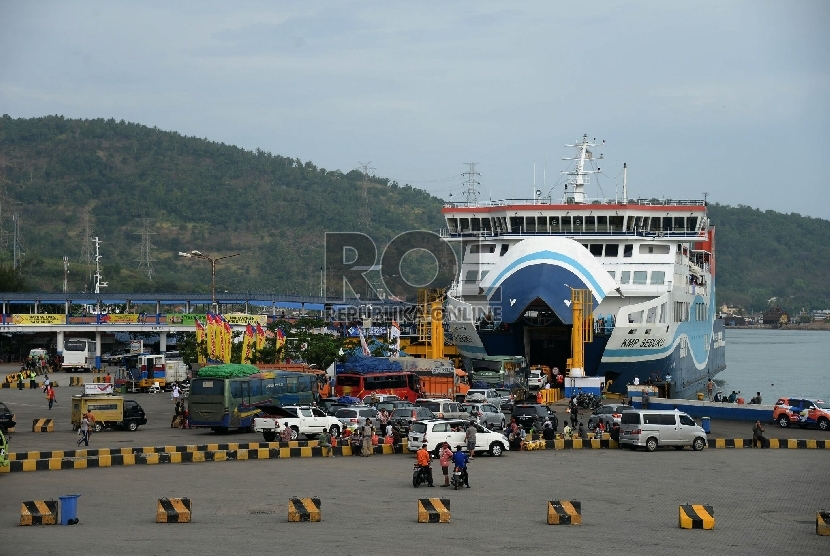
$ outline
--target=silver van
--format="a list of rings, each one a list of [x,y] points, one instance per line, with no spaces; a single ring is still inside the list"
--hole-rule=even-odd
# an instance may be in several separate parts
[[[653,451],[661,446],[672,446],[679,450],[688,445],[695,451],[702,450],[707,444],[707,436],[703,429],[687,414],[674,410],[635,410],[622,412],[621,416],[620,445],[635,449],[640,446],[645,447],[647,451]]]
[[[425,407],[434,413],[438,419],[456,419],[465,418],[470,419],[471,416],[465,410],[460,403],[455,402],[449,399],[441,399],[424,398],[415,400],[414,404],[417,407]]]

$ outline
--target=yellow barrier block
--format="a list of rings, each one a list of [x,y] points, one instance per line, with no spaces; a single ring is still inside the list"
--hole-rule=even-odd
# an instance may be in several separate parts
[[[679,506],[679,527],[685,529],[701,529],[710,530],[714,529],[715,523],[712,506],[695,504],[693,505],[688,504]]]
[[[300,448],[300,457],[312,457],[312,448],[310,447],[304,447]]]
[[[58,513],[58,501],[51,500],[47,501],[31,501],[23,502],[21,507],[20,526],[35,525],[56,525]]]
[[[32,432],[54,432],[54,423],[53,419],[34,419],[33,421]]]
[[[450,499],[428,498],[426,499],[418,499],[418,523],[449,523],[451,518],[450,511]]]
[[[790,449],[797,449],[797,440],[795,439],[787,439],[787,447]]]
[[[817,448],[817,444],[815,439],[807,439],[806,443],[806,447],[809,449],[815,449]]]
[[[582,525],[581,514],[581,502],[576,500],[567,501],[565,500],[552,500],[548,502],[547,524],[566,525]]]
[[[301,522],[305,521],[312,522],[321,522],[321,510],[320,512],[321,502],[319,498],[298,498],[294,497],[289,500],[288,509],[288,522]]]
[[[167,498],[163,498],[158,500],[157,514],[156,519],[156,523],[191,523],[192,511],[191,500],[188,498],[177,498],[171,499]]]
[[[824,511],[826,510],[822,510],[817,513],[816,522],[816,534],[822,536],[830,536],[830,512]]]

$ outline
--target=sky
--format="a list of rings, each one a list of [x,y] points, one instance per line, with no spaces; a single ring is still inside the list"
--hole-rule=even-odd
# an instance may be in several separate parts
[[[347,172],[367,163],[375,175],[424,189],[444,199],[462,200],[465,162],[477,162],[480,199],[530,198],[537,189],[557,200],[563,196],[562,173],[574,151],[563,146],[584,136],[604,142],[600,171],[586,192],[591,198],[622,196],[622,163],[628,163],[628,197],[707,200],[830,219],[830,1],[660,1],[563,2],[556,0],[497,2],[351,2],[330,0],[261,2],[31,2],[0,0],[0,112],[16,118],[58,114],[72,118],[115,118],[312,162],[319,167]]]

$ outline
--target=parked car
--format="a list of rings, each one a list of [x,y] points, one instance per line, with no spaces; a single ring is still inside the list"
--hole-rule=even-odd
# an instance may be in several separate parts
[[[500,408],[502,399],[495,389],[490,388],[488,389],[470,389],[466,394],[464,402],[467,403],[488,403]]]
[[[407,438],[409,446],[420,446],[426,443],[428,449],[437,459],[440,447],[444,442],[448,442],[453,450],[460,444],[466,452],[466,429],[470,421],[462,420],[420,420],[412,423]],[[505,451],[509,450],[509,441],[503,434],[491,431],[477,423],[476,428],[476,445],[474,453],[483,452],[488,452],[492,455],[498,457]]]
[[[3,402],[0,402],[0,426],[5,432],[9,429],[14,427],[16,423],[15,416]]]
[[[373,424],[376,424],[378,419],[378,412],[376,408],[370,406],[360,405],[355,405],[338,409],[334,416],[340,420],[344,427],[354,428],[365,425],[366,419],[371,419]]]
[[[402,436],[407,434],[410,426],[414,421],[423,420],[432,420],[437,418],[427,407],[418,407],[414,406],[409,408],[400,408],[395,410],[392,414],[389,421],[392,425],[394,429],[398,430]]]
[[[340,402],[340,399],[336,397],[328,397],[326,398],[320,398],[317,403],[316,406],[329,415],[334,415],[338,409],[343,408],[349,407],[351,405]]]
[[[397,409],[403,408],[414,407],[413,403],[407,400],[400,400],[396,401],[386,401],[378,403],[375,407],[379,411],[382,409],[386,409],[387,412],[392,413]]]
[[[498,406],[501,411],[511,411],[515,401],[515,399],[513,394],[510,389],[502,388],[495,389],[497,393],[501,399],[501,404]]]
[[[634,410],[633,406],[618,404],[604,405],[594,411],[589,418],[587,426],[589,430],[595,430],[599,422],[602,422],[607,431],[614,423],[620,423],[622,412],[625,411]]]
[[[364,396],[362,400],[365,405],[370,405],[377,406],[377,404],[381,402],[392,401],[397,401],[401,399],[396,395],[384,394],[370,394],[365,396]],[[372,399],[374,395],[374,404]]]
[[[262,414],[253,420],[253,428],[255,432],[262,433],[265,441],[274,442],[287,422],[292,431],[291,440],[297,440],[300,434],[310,439],[315,438],[324,431],[328,431],[334,436],[339,436],[342,426],[341,421],[336,417],[327,414],[318,407],[304,406],[289,406],[271,405],[262,407]]]
[[[522,426],[527,431],[533,429],[540,431],[549,416],[553,426],[554,431],[558,429],[558,419],[555,413],[547,405],[541,404],[516,404],[510,416],[515,419],[518,425]]]
[[[651,452],[662,446],[671,446],[681,450],[686,446],[691,446],[694,451],[702,450],[707,444],[707,436],[704,430],[687,414],[674,410],[635,410],[623,412],[621,417],[620,446],[625,446],[633,450],[640,446],[645,447],[647,451]]]
[[[483,403],[464,403],[461,408],[471,417],[486,427],[494,429],[504,430],[506,423],[506,417],[497,407],[491,404]]]
[[[821,400],[804,398],[780,398],[776,403],[773,412],[773,420],[778,423],[780,427],[787,427],[791,424],[798,424],[799,427],[805,428],[809,426],[816,426],[824,431],[830,430],[830,404]]]
[[[528,376],[527,383],[528,389],[533,390],[538,390],[542,388],[547,380],[546,374],[540,369],[531,369]]]
[[[426,407],[439,418],[445,418],[460,419],[468,416],[459,403],[448,399],[439,399],[423,398],[415,401],[414,404],[417,407]]]

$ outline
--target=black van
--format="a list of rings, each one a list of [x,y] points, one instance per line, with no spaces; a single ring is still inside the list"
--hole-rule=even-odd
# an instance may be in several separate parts
[[[139,425],[143,425],[147,423],[147,419],[143,409],[135,400],[124,400],[123,427],[130,431],[135,431]]]

